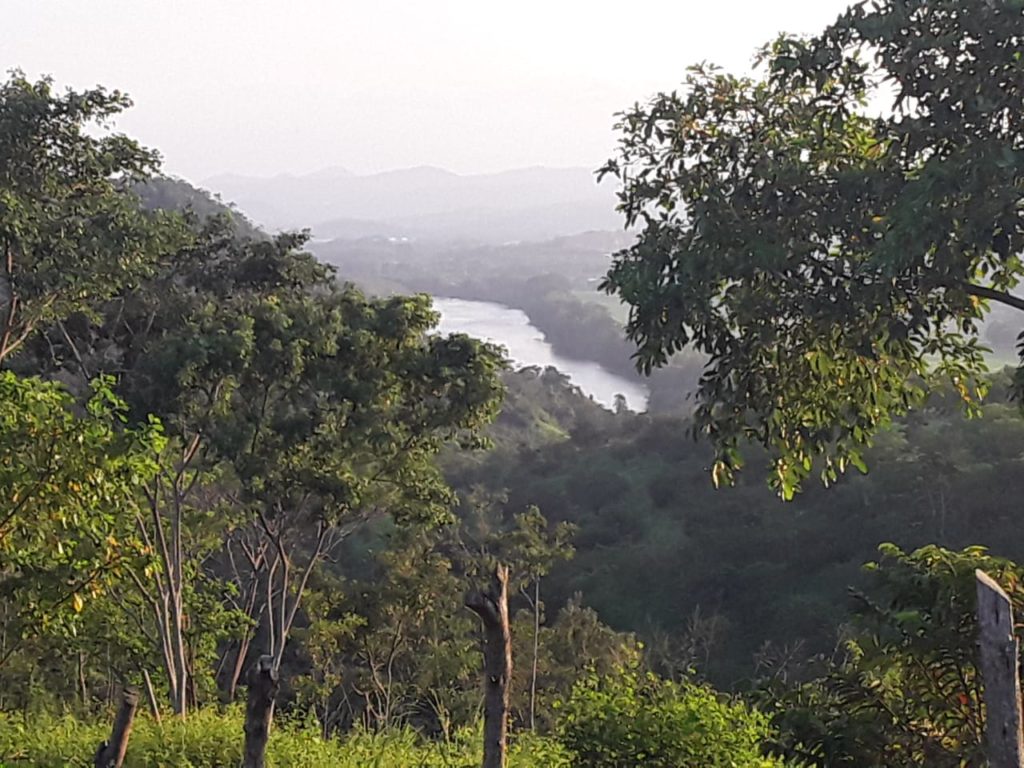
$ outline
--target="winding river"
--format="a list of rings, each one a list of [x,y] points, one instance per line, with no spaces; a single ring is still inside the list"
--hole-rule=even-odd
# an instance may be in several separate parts
[[[541,331],[531,324],[527,315],[521,310],[490,302],[434,297],[434,307],[441,315],[439,330],[443,333],[460,332],[504,347],[510,360],[517,366],[554,367],[563,373],[586,394],[606,407],[612,407],[616,394],[623,394],[630,410],[645,411],[649,392],[641,382],[613,374],[596,363],[568,358],[555,353]]]

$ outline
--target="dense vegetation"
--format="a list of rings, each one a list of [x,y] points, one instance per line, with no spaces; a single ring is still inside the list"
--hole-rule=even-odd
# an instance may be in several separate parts
[[[740,79],[698,68],[681,94],[664,95],[622,116],[622,153],[605,171],[620,175],[623,211],[643,232],[615,257],[605,285],[629,304],[628,332],[646,369],[672,368],[645,415],[598,407],[554,369],[509,371],[495,348],[462,335],[440,336],[426,291],[520,305],[557,345],[621,371],[633,364],[613,309],[586,296],[608,250],[597,234],[552,244],[453,249],[446,257],[381,259],[402,243],[325,247],[340,274],[305,251],[304,234],[264,235],[227,206],[159,173],[158,156],[104,126],[130,103],[116,91],[63,92],[14,72],[0,89],[0,761],[17,765],[91,765],[123,688],[144,693],[126,765],[236,765],[254,749],[275,765],[474,765],[481,759],[483,693],[497,682],[481,675],[482,623],[466,606],[493,574],[507,574],[513,667],[507,687],[511,766],[979,766],[984,764],[984,686],[975,659],[974,569],[993,575],[1024,611],[1024,540],[1016,523],[1024,440],[1019,369],[987,374],[978,333],[990,299],[1013,307],[1022,227],[1018,79],[1024,10],[1016,0],[994,3],[879,2],[858,7],[809,42],[784,38],[767,50],[763,79]],[[868,51],[913,110],[871,122],[856,111],[871,82],[858,56]],[[772,486],[736,473],[744,453],[772,466]],[[922,51],[959,45],[938,73]],[[695,413],[682,399],[700,373]],[[816,468],[834,489],[803,484]],[[561,254],[562,273],[547,269],[548,248]]]

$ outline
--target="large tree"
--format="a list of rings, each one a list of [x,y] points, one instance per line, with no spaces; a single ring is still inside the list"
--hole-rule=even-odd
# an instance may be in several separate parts
[[[73,314],[94,314],[109,296],[136,284],[185,233],[177,218],[144,210],[128,187],[154,172],[159,158],[124,135],[108,131],[108,121],[131,103],[123,94],[102,89],[58,92],[47,78],[32,82],[16,71],[0,84],[0,368],[37,369],[25,360],[25,350],[44,328],[67,338],[66,320]],[[143,550],[126,525],[137,508],[137,488],[156,472],[153,456],[164,444],[157,421],[142,418],[140,429],[125,429],[126,407],[113,393],[111,380],[100,378],[92,382],[93,395],[77,402],[57,384],[3,370],[0,376],[0,611],[3,615],[1,663],[9,659],[39,631],[67,629],[89,601],[116,583]]]
[[[1010,293],[1021,277],[1024,225],[1024,2],[1014,0],[878,0],[854,6],[819,36],[806,40],[785,36],[763,51],[758,77],[736,77],[704,64],[691,70],[682,91],[662,95],[621,115],[619,151],[603,170],[621,181],[620,208],[641,233],[634,245],[617,255],[603,286],[631,306],[628,334],[638,345],[638,365],[649,371],[683,348],[696,348],[708,358],[697,394],[696,429],[709,435],[717,450],[714,480],[727,482],[742,462],[738,448],[749,439],[765,444],[772,452],[772,484],[788,499],[817,466],[824,481],[831,482],[851,463],[863,468],[862,449],[879,428],[921,402],[936,379],[951,380],[969,407],[977,401],[984,358],[977,331],[992,301],[1024,310],[1024,300]],[[879,117],[869,117],[868,104],[892,95]]]

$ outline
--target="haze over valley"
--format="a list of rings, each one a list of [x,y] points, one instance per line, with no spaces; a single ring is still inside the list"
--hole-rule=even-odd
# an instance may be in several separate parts
[[[438,168],[424,166],[362,176],[340,169],[327,169],[309,175],[269,177],[219,176],[205,180],[204,186],[232,202],[257,223],[271,230],[308,228],[316,239],[383,237],[497,243],[513,240],[541,240],[593,230],[613,230],[621,227],[612,184],[597,185],[593,168],[526,168],[490,174],[460,175]]]

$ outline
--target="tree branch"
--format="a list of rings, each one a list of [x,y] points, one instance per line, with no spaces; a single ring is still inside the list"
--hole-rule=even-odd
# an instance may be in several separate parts
[[[964,282],[959,285],[967,294],[986,299],[992,300],[1022,311],[1024,311],[1024,298],[1020,298],[1009,293],[992,288]]]

